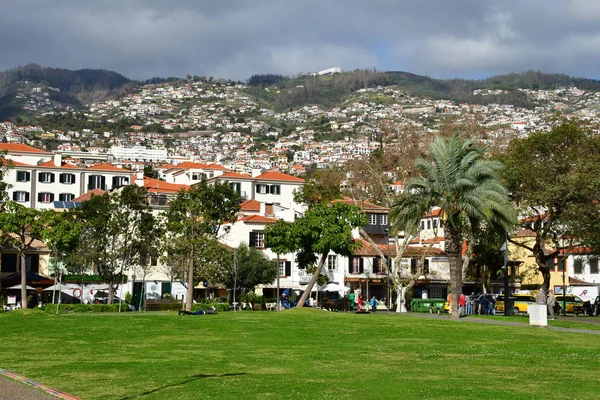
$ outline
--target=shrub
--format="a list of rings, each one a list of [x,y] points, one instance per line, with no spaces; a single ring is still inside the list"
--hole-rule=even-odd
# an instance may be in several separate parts
[[[214,303],[210,304],[202,303],[197,303],[192,305],[192,312],[200,310],[204,310],[209,309],[214,306],[217,312],[222,312],[231,310],[230,309],[230,307],[228,303]]]
[[[85,313],[89,312],[100,313],[110,312],[114,313],[119,312],[119,304],[61,304],[59,307],[59,313]],[[44,311],[54,313],[56,312],[56,304],[48,304],[42,308]],[[121,306],[121,311],[124,312],[129,311],[128,304],[123,303]]]

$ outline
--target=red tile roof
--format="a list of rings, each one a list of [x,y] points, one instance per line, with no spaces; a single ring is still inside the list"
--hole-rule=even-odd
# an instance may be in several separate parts
[[[73,202],[83,202],[89,200],[92,196],[92,195],[96,196],[100,196],[107,192],[103,190],[98,188],[92,190],[73,200]]]
[[[34,165],[23,163],[10,159],[4,159],[4,161],[2,162],[0,162],[0,165],[5,164],[3,165],[15,166],[30,167],[34,167]]]
[[[333,200],[332,203],[336,203],[341,202],[350,205],[355,205],[361,207],[361,209],[365,211],[382,212],[386,212],[389,210],[385,207],[379,206],[372,203],[367,200],[355,200],[349,197],[343,197],[345,198]]]
[[[39,153],[50,154],[49,152],[23,144],[17,143],[0,143],[0,151],[16,152],[33,153]]]
[[[88,167],[88,170],[101,170],[114,171],[127,172],[132,173],[130,172],[132,171],[121,168],[119,168],[111,164],[105,163],[101,163],[103,164],[99,164]]]
[[[56,165],[55,167],[54,160],[50,160],[37,166],[42,167],[62,168],[73,169],[78,169],[81,168],[75,165],[63,162],[62,161],[61,166],[57,167]]]
[[[293,182],[303,183],[304,179],[300,178],[290,175],[275,171],[268,171],[256,177],[257,180],[282,181]]]
[[[251,178],[251,176],[246,174],[242,174],[234,171],[230,171],[223,174],[215,178],[228,178],[243,179],[247,179]]]
[[[247,216],[243,217],[238,220],[247,223],[251,223],[270,224],[275,224],[278,220],[275,218],[266,217],[258,215],[250,215],[252,216]]]
[[[177,193],[182,189],[186,190],[190,188],[188,185],[170,183],[160,180],[148,177],[144,177],[144,187],[147,188],[148,192],[153,193]]]
[[[441,249],[433,247],[427,251],[427,248],[422,246],[410,246],[405,249],[403,256],[406,257],[412,257],[421,256],[427,252],[427,256],[444,256],[447,254]],[[361,248],[355,251],[353,255],[360,256],[375,257],[380,256],[376,249],[376,248],[367,241],[363,239],[355,239],[355,242],[361,242]],[[390,255],[390,257],[396,257],[396,246],[393,244],[389,245],[383,244],[378,244],[377,246],[385,256]]]
[[[244,202],[240,205],[241,212],[242,211],[260,211],[260,202],[255,200],[248,200]]]

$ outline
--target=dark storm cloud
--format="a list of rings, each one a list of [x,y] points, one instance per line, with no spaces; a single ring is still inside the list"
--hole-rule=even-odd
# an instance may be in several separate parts
[[[535,69],[595,77],[600,59],[600,2],[593,0],[505,0],[501,1],[459,0],[400,1],[386,0],[219,0],[189,1],[116,0],[94,1],[68,0],[5,0],[0,15],[0,70],[34,61],[43,65],[71,68],[91,67],[113,69],[135,79],[156,76],[183,76],[187,73],[241,79],[258,72],[293,74],[338,66],[343,69],[370,68],[402,70],[442,77],[456,76],[475,77],[497,73]]]

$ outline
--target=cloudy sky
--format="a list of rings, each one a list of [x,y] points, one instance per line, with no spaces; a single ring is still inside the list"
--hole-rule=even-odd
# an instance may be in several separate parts
[[[34,62],[46,66],[70,68],[103,68],[113,70],[135,79],[193,74],[245,80],[252,74],[271,72],[291,75],[339,66],[344,70],[375,68],[382,70],[400,70],[437,77],[479,78],[495,74],[533,69],[548,72],[562,72],[577,76],[600,78],[600,0],[202,0],[3,0],[0,6],[0,70]]]

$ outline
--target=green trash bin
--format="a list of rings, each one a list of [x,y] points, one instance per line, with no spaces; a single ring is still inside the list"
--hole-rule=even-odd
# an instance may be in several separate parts
[[[430,312],[432,308],[432,303],[431,299],[427,299],[413,298],[411,301],[411,311],[416,312]]]
[[[446,300],[439,298],[433,298],[432,300],[431,298],[432,304],[432,312],[434,312],[440,314],[445,312],[444,309],[445,304]]]

